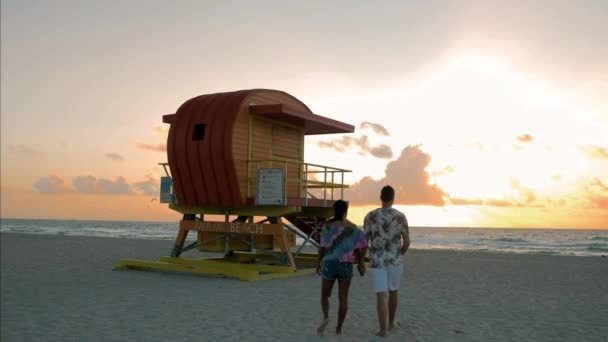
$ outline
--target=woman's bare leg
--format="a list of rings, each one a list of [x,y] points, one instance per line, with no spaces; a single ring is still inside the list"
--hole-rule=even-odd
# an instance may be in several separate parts
[[[347,313],[348,307],[348,299],[349,289],[351,282],[350,278],[349,280],[339,280],[338,284],[339,288],[339,303],[338,318],[338,322],[336,330],[336,334],[341,334],[342,330],[343,323],[345,319]]]
[[[329,306],[330,308],[329,300],[335,280],[322,279],[321,303],[322,311],[323,315],[323,319],[317,330],[318,333],[323,333],[326,327],[329,322]]]

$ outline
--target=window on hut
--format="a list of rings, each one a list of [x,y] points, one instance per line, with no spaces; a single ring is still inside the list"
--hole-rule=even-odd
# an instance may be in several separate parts
[[[192,140],[195,141],[200,141],[204,140],[205,136],[205,132],[206,124],[195,124],[193,134]]]

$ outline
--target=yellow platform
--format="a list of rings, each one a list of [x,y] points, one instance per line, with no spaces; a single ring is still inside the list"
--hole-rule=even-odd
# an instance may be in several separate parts
[[[235,252],[234,256],[230,257],[197,259],[189,258],[161,257],[159,261],[150,261],[130,259],[121,260],[115,269],[120,270],[128,269],[147,270],[151,270],[209,275],[224,276],[233,278],[237,278],[243,281],[250,281],[274,279],[306,275],[310,275],[315,273],[314,262],[317,259],[311,255],[304,255],[297,257],[297,264],[309,266],[305,268],[300,268],[296,270],[288,266],[274,265],[262,263],[270,256],[258,253],[241,253]]]

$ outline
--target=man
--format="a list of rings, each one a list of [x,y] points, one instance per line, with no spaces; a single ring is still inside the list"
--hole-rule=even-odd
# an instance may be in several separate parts
[[[369,212],[364,219],[364,228],[368,238],[371,263],[370,271],[374,290],[377,295],[377,311],[380,328],[378,336],[386,336],[387,332],[397,327],[395,319],[398,302],[398,291],[403,268],[401,256],[405,254],[410,245],[409,230],[407,220],[404,214],[392,207],[395,195],[394,189],[388,185],[382,188],[380,197],[382,207]],[[387,298],[388,300],[388,311],[387,308]],[[387,312],[388,314],[388,325],[387,322]]]

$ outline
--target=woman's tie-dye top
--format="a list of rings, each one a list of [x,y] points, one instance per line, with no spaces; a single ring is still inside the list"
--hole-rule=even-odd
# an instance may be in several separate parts
[[[337,260],[340,262],[355,262],[354,250],[364,248],[368,247],[368,241],[364,231],[355,227],[344,228],[338,221],[327,225],[321,230],[321,247],[325,247],[325,254],[322,260]]]

